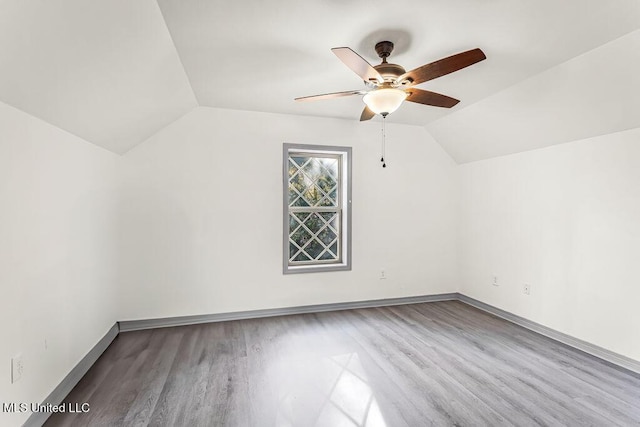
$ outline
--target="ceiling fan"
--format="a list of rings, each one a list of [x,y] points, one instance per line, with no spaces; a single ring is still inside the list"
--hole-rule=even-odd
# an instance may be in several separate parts
[[[374,67],[353,50],[347,47],[340,47],[331,49],[336,56],[355,73],[362,78],[366,86],[365,90],[354,90],[295,98],[296,101],[308,101],[335,98],[354,95],[364,95],[363,100],[366,105],[360,117],[360,121],[370,120],[376,113],[385,117],[396,110],[404,100],[425,105],[450,108],[457,104],[459,100],[437,93],[416,88],[418,84],[452,73],[486,59],[485,54],[478,48],[456,54],[416,68],[408,72],[400,65],[386,62],[395,45],[389,41],[381,41],[374,46],[378,55],[383,61]]]

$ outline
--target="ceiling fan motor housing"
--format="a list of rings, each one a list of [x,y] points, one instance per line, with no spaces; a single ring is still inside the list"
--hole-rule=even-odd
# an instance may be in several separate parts
[[[378,55],[382,59],[382,63],[374,67],[386,82],[395,82],[395,80],[406,72],[404,68],[397,64],[388,63],[387,60],[394,48],[394,44],[389,41],[382,41],[375,44],[375,49]]]
[[[397,78],[405,73],[405,69],[401,66],[397,64],[388,63],[384,62],[380,64],[373,67],[379,72],[385,81],[395,81]]]

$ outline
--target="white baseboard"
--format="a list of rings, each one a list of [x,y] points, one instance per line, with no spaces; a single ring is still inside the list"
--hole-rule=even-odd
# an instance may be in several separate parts
[[[362,308],[367,308],[420,303],[453,300],[458,299],[458,293],[441,294],[361,301],[336,303],[291,307],[212,314],[189,316],[123,321],[119,322],[119,327],[121,332],[167,327],[236,320],[260,318],[287,315],[324,312]]]

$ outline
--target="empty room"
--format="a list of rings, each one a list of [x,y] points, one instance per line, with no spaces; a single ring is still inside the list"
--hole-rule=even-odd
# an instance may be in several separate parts
[[[640,4],[637,0],[347,1],[244,0],[0,0],[0,320],[0,426],[310,426],[347,427],[484,426],[640,426]]]

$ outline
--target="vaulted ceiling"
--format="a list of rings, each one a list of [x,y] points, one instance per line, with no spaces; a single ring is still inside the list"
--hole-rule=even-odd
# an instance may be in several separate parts
[[[1,0],[0,5],[0,100],[109,150],[122,154],[197,106],[205,106],[358,120],[362,105],[360,96],[308,103],[295,103],[294,97],[362,88],[364,83],[333,55],[329,48],[348,45],[374,64],[379,62],[373,47],[377,41],[392,40],[397,46],[390,60],[409,69],[477,46],[485,52],[488,60],[419,86],[463,101],[451,110],[406,103],[387,119],[392,122],[424,126],[457,162],[467,162],[640,126],[640,3],[636,0],[522,0],[515,2],[507,0],[400,0],[393,2],[374,0],[246,0],[237,2],[185,0]]]

